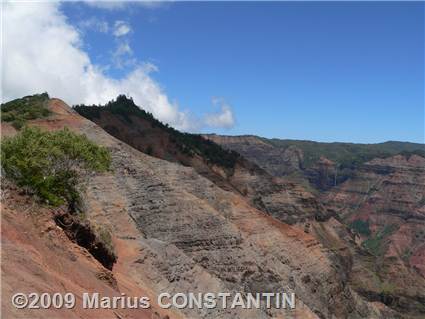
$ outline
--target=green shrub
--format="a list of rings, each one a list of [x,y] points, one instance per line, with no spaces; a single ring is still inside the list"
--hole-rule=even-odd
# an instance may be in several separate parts
[[[66,128],[60,131],[48,132],[35,128],[25,127],[20,133],[13,137],[3,139],[1,143],[1,164],[7,177],[15,181],[17,185],[29,189],[44,201],[51,205],[56,206],[66,203],[73,206],[79,199],[79,193],[77,188],[81,181],[80,177],[92,171],[106,171],[110,165],[110,155],[106,148],[99,146],[88,140],[86,136],[75,134]]]
[[[1,105],[1,120],[6,122],[10,122],[16,129],[21,129],[25,125],[28,120],[47,117],[51,113],[47,107],[49,97],[47,93],[42,93],[44,94],[39,94],[25,97],[8,102]]]
[[[368,220],[364,221],[359,219],[358,220],[354,220],[350,225],[350,228],[354,230],[358,233],[362,235],[369,236],[371,235],[371,232],[369,226],[369,222]]]

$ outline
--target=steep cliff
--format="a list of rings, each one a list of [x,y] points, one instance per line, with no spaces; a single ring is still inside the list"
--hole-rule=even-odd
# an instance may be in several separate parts
[[[425,149],[423,144],[391,141],[382,143],[372,144],[338,143],[324,143],[311,141],[295,140],[268,139],[255,136],[223,136],[212,134],[204,136],[221,145],[225,148],[236,151],[274,176],[281,177],[290,177],[300,183],[308,184],[314,189],[321,191],[326,191],[354,176],[359,166],[375,158],[387,158],[401,153],[410,154],[415,154],[425,157]]]
[[[326,144],[320,149],[320,143],[310,145],[318,148],[313,162],[307,149],[307,154],[300,149],[294,153],[293,148],[309,144],[302,143],[285,148],[278,147],[279,143],[251,136],[235,137],[210,135],[206,136],[227,148],[239,152],[276,176],[294,177],[300,181],[306,178],[317,191],[318,200],[327,210],[326,216],[334,216],[321,222],[309,221],[305,228],[323,245],[335,253],[336,258],[344,268],[354,289],[368,300],[382,302],[406,315],[411,314],[421,316],[425,313],[424,284],[424,260],[425,228],[424,223],[425,199],[425,157],[418,155],[423,153],[424,146],[420,144],[392,142],[373,145],[353,145],[344,150],[347,145],[338,145],[335,149],[341,151],[342,155],[333,153]],[[343,168],[335,162],[344,159],[352,164]],[[298,163],[299,168],[297,174],[293,174],[293,163]],[[288,161],[284,153],[290,150],[292,161]],[[381,156],[368,161],[373,154]],[[334,159],[335,161],[328,160],[324,155]]]
[[[89,106],[79,105],[74,108],[77,112],[96,123],[113,136],[141,151],[152,156],[194,168],[197,173],[207,178],[222,189],[232,191],[247,198],[253,206],[287,223],[302,223],[308,220],[325,217],[325,211],[312,194],[299,185],[288,180],[275,177],[259,166],[234,152],[227,151],[214,142],[208,140],[199,135],[179,132],[163,124],[134,104],[132,100],[121,96],[104,106]],[[289,164],[292,160],[291,150],[284,151]],[[294,170],[298,169],[296,160],[293,164]],[[296,149],[292,150],[297,153]]]

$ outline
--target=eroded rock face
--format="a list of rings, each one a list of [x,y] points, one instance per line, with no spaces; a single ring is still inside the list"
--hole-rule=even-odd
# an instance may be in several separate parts
[[[161,319],[171,313],[155,306],[150,309],[104,309],[92,310],[83,308],[81,297],[84,293],[98,292],[100,296],[113,297],[121,296],[122,293],[128,296],[149,296],[149,292],[145,287],[138,285],[132,280],[128,280],[129,276],[118,268],[111,272],[102,266],[90,252],[69,239],[66,233],[55,223],[54,218],[58,209],[52,209],[36,203],[33,198],[22,194],[22,191],[13,186],[7,185],[3,181],[2,186],[1,209],[2,281],[1,290],[2,294],[1,307],[2,318],[86,318],[90,319],[103,318],[117,319],[117,317],[133,319]],[[25,293],[59,293],[63,295],[67,293],[73,293],[76,298],[76,305],[71,309],[57,309],[53,307],[46,309],[17,309],[11,304],[12,296],[18,292]],[[123,257],[122,250],[120,254]]]
[[[399,311],[407,316],[420,317],[424,314],[424,255],[425,231],[424,226],[425,200],[424,177],[425,159],[418,155],[406,156],[397,155],[392,157],[374,159],[362,165],[352,167],[341,173],[334,163],[323,157],[310,168],[301,168],[302,173],[316,189],[320,190],[319,203],[324,206],[326,213],[319,214],[315,221],[305,220],[305,231],[310,233],[323,245],[333,252],[335,258],[349,276],[349,283],[367,300],[381,302]],[[206,136],[227,148],[236,150],[276,176],[286,175],[284,168],[275,169],[280,166],[288,167],[282,156],[277,156],[277,149],[256,137],[233,137],[210,135]]]
[[[377,300],[399,309],[425,314],[425,283],[424,270],[425,260],[423,255],[425,239],[425,158],[414,155],[407,157],[398,155],[390,158],[372,160],[361,167],[354,178],[347,181],[327,194],[323,195],[322,201],[337,214],[360,237],[358,243],[365,252],[356,254],[351,279],[357,290],[371,300]]]
[[[264,169],[272,175],[277,177],[281,177],[298,170],[302,167],[303,154],[298,148],[293,147],[288,150],[282,150],[262,141],[261,139],[255,136],[225,136],[211,134],[204,136],[228,149],[235,150],[246,158]]]
[[[337,175],[336,164],[322,156],[312,167],[305,167],[304,163],[305,157],[302,150],[294,145],[284,148],[276,147],[255,136],[223,136],[211,134],[204,137],[211,140],[228,149],[236,151],[275,177],[284,177],[304,186],[311,186],[318,190],[327,190],[334,186],[341,179]]]
[[[299,314],[317,313],[330,318],[333,313],[348,314],[345,302],[338,297],[339,293],[345,290],[343,282],[328,260],[327,253],[314,238],[296,229],[276,221],[252,207],[241,197],[221,189],[207,179],[198,175],[194,170],[144,155],[125,145],[114,141],[111,145],[113,152],[114,175],[105,180],[101,177],[94,180],[87,197],[87,206],[97,219],[100,215],[114,227],[113,218],[118,215],[128,215],[140,234],[136,238],[140,250],[129,267],[135,276],[156,291],[252,292],[292,290],[296,293],[306,306],[300,305]],[[186,315],[191,318],[265,318],[269,316],[267,311],[216,310],[206,312],[195,310],[185,310]],[[99,203],[108,202],[108,198],[121,196],[122,206],[94,209]],[[121,225],[113,232],[119,237],[126,238],[126,232],[119,229]],[[301,280],[308,274],[312,280],[308,282]],[[93,139],[104,132],[96,132],[96,135],[88,134]],[[290,312],[285,315],[290,318],[296,314]]]
[[[116,257],[113,250],[112,250],[100,239],[93,226],[86,221],[82,220],[68,211],[62,210],[57,210],[54,214],[54,219],[57,225],[61,228],[71,241],[88,250],[89,253],[107,269],[111,270],[116,261]]]
[[[198,154],[190,156],[180,148],[172,134],[166,128],[162,127],[153,119],[131,114],[124,117],[104,108],[98,108],[96,116],[89,116],[90,112],[81,112],[115,137],[138,150],[158,158],[192,167],[199,174],[207,178],[222,189],[245,197],[250,201],[251,205],[289,224],[303,223],[316,218],[326,218],[327,214],[323,208],[316,200],[313,195],[297,184],[284,179],[273,176],[268,172],[253,162],[241,157],[237,159],[233,167],[227,167],[216,163],[212,163]],[[302,167],[303,154],[297,147],[289,147],[278,156],[286,163],[282,166],[287,174],[297,172]],[[255,143],[259,144],[259,152],[255,156],[270,156],[270,144],[260,142],[258,138],[252,137],[246,137],[246,143],[250,144]],[[240,144],[245,146],[245,140]]]
[[[82,130],[91,138],[111,147],[113,151],[114,174],[105,180],[99,179],[89,189],[87,203],[92,209],[93,215],[106,221],[118,216],[123,221],[129,217],[139,233],[131,243],[139,245],[138,252],[128,267],[138,281],[148,285],[155,291],[168,290],[172,292],[185,291],[243,291],[248,292],[282,290],[294,290],[304,306],[300,306],[296,313],[286,313],[285,317],[351,318],[370,317],[393,317],[393,313],[383,305],[379,307],[364,301],[347,283],[347,276],[334,253],[320,244],[316,239],[303,231],[276,220],[251,206],[250,199],[217,186],[214,182],[198,174],[195,169],[156,159],[141,153],[112,138],[95,126],[88,126]],[[211,310],[207,312],[186,310],[185,314],[191,317],[219,318],[223,317],[258,318],[277,315],[277,312],[257,311],[251,313],[233,310]],[[237,173],[243,171],[236,169],[233,179],[242,184],[253,185],[257,178],[255,174]],[[118,197],[120,205],[116,209],[112,207],[95,209],[98,204]],[[126,226],[112,224],[118,237],[128,238]],[[289,199],[296,202],[296,197],[287,189],[283,189]],[[279,201],[269,197],[271,204]],[[313,205],[318,204],[310,194]]]
[[[323,156],[321,156],[319,160],[310,168],[305,170],[304,173],[306,177],[313,186],[317,189],[321,191],[325,191],[330,189],[338,185],[341,181],[341,177],[338,177],[338,169],[336,164],[332,161]],[[344,180],[348,177],[343,177]]]

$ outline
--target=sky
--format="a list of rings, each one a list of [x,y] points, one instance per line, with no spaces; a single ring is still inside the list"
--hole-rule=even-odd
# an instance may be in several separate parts
[[[102,104],[123,93],[132,96],[136,103],[164,122],[184,131],[233,135],[250,134],[273,138],[372,143],[390,140],[424,142],[424,76],[425,4],[421,2],[147,2],[64,2],[34,3],[4,3],[3,18],[2,92],[4,101],[30,94],[47,91],[50,95],[61,98],[71,105],[79,103]]]

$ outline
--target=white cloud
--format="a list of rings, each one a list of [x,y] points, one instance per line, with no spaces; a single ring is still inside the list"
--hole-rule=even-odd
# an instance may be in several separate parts
[[[116,37],[120,37],[128,34],[131,30],[131,29],[130,25],[123,21],[116,21],[114,27],[113,35]]]
[[[127,8],[129,4],[134,4],[148,8],[153,9],[161,7],[165,5],[167,3],[159,0],[150,1],[146,1],[138,0],[140,1],[128,0],[115,1],[113,0],[102,1],[94,0],[85,0],[84,3],[92,7],[95,7],[100,9],[113,10],[121,10]]]
[[[84,50],[81,35],[75,27],[69,24],[67,18],[61,13],[58,2],[31,3],[27,2],[4,3],[3,28],[2,87],[2,102],[28,95],[47,91],[51,96],[60,98],[69,104],[103,104],[115,98],[120,94],[126,94],[132,97],[135,103],[151,113],[160,120],[167,123],[180,130],[191,131],[200,129],[202,125],[208,125],[212,127],[230,127],[234,125],[234,118],[231,108],[221,99],[216,99],[212,102],[220,107],[220,111],[206,116],[201,120],[192,118],[189,112],[181,110],[176,102],[172,102],[158,83],[152,78],[151,74],[159,71],[155,65],[148,63],[140,63],[134,57],[133,52],[128,42],[120,38],[115,53],[116,57],[125,58],[133,63],[131,71],[124,77],[120,79],[115,79],[108,76],[104,73],[105,66],[95,65]]]
[[[113,62],[115,67],[119,69],[123,69],[125,67],[134,67],[138,65],[137,59],[134,58],[133,50],[132,49],[127,41],[120,41],[118,44],[117,48],[115,50],[112,55]],[[159,70],[154,70],[157,71]]]
[[[213,104],[220,107],[220,111],[212,114],[206,115],[205,120],[205,124],[211,127],[217,128],[221,127],[222,128],[232,128],[235,124],[235,120],[233,112],[230,106],[226,102],[223,98],[213,98],[212,101]]]
[[[119,56],[122,55],[129,54],[129,55],[133,54],[133,52],[130,46],[129,46],[128,42],[123,42],[122,44],[121,42],[117,49],[115,53],[115,54]]]
[[[52,96],[61,98],[71,105],[80,103],[93,104],[105,103],[123,93],[132,96],[136,104],[151,112],[162,121],[166,122],[179,129],[186,130],[192,130],[197,127],[190,119],[189,114],[180,110],[177,103],[172,103],[157,82],[151,77],[151,73],[157,71],[156,67],[149,64],[139,64],[122,79],[114,79],[109,77],[102,71],[102,67],[93,64],[88,55],[82,48],[82,39],[76,29],[68,23],[66,17],[60,12],[58,3],[4,3],[3,28],[3,59],[2,64],[3,102],[26,95],[47,91]]]
[[[92,18],[88,19],[82,21],[77,25],[84,30],[88,29],[90,30],[99,32],[104,33],[108,33],[110,28],[108,22],[104,20],[99,19],[95,17],[90,17]]]

